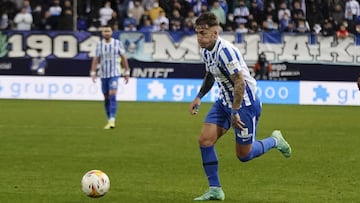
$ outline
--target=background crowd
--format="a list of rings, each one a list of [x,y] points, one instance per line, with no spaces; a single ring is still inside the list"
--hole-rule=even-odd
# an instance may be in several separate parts
[[[77,30],[96,31],[103,25],[108,24],[112,26],[114,30],[155,32],[160,31],[180,31],[193,32],[195,19],[203,12],[208,11],[212,12],[219,18],[223,31],[246,33],[255,33],[261,31],[275,31],[295,33],[310,33],[321,34],[325,36],[337,36],[342,39],[350,34],[360,34],[360,9],[358,0],[103,0],[80,0],[76,1],[77,8],[74,13],[73,0],[0,0],[0,30]]]

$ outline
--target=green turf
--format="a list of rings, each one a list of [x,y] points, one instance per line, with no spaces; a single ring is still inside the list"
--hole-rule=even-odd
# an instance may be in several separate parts
[[[210,108],[210,104],[203,104],[198,116],[192,117],[187,113],[188,103],[158,103],[120,102],[116,130],[104,131],[105,118],[102,102],[0,100],[0,203],[69,203],[92,202],[157,203],[161,202],[178,203],[192,202],[193,198],[203,193],[208,186],[203,173],[197,139],[206,112]],[[272,105],[264,105],[258,129],[258,138],[262,138],[270,134],[273,129],[280,129],[293,148],[293,158],[284,159],[279,152],[274,149],[262,157],[246,163],[239,162],[234,153],[234,137],[230,132],[217,143],[217,149],[220,165],[220,174],[223,188],[226,194],[226,202],[243,202],[247,203],[280,202],[358,202],[360,198],[360,155],[359,148],[360,142],[359,107]],[[84,173],[92,169],[101,169],[107,173],[111,181],[111,189],[107,195],[99,199],[88,198],[80,191],[80,181]]]

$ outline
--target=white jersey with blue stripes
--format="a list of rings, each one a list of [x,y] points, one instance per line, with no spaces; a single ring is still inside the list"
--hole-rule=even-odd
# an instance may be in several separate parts
[[[112,38],[111,38],[109,42],[106,42],[105,39],[100,40],[97,44],[96,51],[96,57],[99,57],[100,63],[100,69],[99,74],[100,78],[106,78],[117,77],[121,75],[120,68],[120,55],[124,54],[125,50],[120,40]]]
[[[230,42],[218,37],[218,38],[213,49],[210,51],[204,48],[201,49],[201,54],[203,62],[206,64],[206,71],[210,72],[214,77],[218,85],[220,91],[218,100],[219,99],[223,105],[232,108],[234,85],[229,76],[240,71],[243,75],[246,85],[243,100],[242,106],[249,106],[254,102],[256,90],[256,80],[252,77],[240,51]]]

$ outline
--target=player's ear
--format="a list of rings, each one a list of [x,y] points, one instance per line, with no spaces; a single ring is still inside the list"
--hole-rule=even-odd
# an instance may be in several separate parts
[[[213,33],[213,37],[216,39],[218,35],[218,31],[216,29]]]
[[[213,33],[215,38],[217,38],[219,36],[220,28],[219,26],[215,26],[214,28],[214,32]]]

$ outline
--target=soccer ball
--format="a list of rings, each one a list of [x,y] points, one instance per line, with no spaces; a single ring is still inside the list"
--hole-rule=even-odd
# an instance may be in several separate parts
[[[92,170],[90,171],[89,171],[82,177],[81,184],[82,191],[88,196],[94,198],[102,197],[103,196],[109,191],[110,187],[110,182],[109,178],[106,173],[100,170]]]

